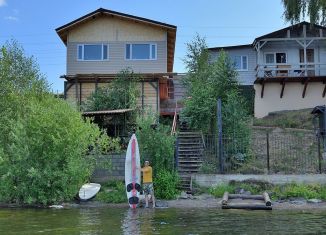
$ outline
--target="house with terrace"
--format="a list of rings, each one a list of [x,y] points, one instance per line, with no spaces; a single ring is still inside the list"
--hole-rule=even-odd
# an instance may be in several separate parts
[[[100,8],[90,13],[72,21],[56,29],[57,33],[67,48],[66,69],[66,74],[60,77],[65,78],[64,87],[64,99],[72,100],[81,105],[89,95],[97,89],[106,85],[112,81],[120,71],[129,68],[135,73],[139,74],[141,78],[139,82],[140,97],[138,101],[139,107],[143,109],[148,106],[153,111],[158,113],[165,112],[160,103],[174,96],[173,69],[176,35],[177,27],[172,25],[136,16]],[[107,114],[128,112],[128,110],[104,110],[101,114]],[[97,113],[87,113],[87,115],[93,115]]]
[[[306,22],[302,22],[297,24],[256,38],[252,44],[223,47],[219,47],[209,48],[211,60],[217,59],[220,49],[226,51],[234,62],[235,67],[238,72],[238,77],[241,84],[247,86],[253,86],[255,92],[254,109],[255,117],[263,117],[267,115],[271,112],[286,110],[294,110],[313,107],[326,104],[326,27]]]

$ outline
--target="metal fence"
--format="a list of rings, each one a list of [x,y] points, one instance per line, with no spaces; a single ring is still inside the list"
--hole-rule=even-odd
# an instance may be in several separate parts
[[[222,138],[222,145],[219,145],[218,136],[214,135],[204,135],[205,148],[204,153],[204,160],[200,171],[203,173],[231,173],[254,174],[295,174],[318,173],[324,173],[325,163],[321,156],[322,149],[320,149],[316,135],[311,131],[289,131],[278,129],[254,130],[250,138],[245,138],[241,136],[225,137]]]

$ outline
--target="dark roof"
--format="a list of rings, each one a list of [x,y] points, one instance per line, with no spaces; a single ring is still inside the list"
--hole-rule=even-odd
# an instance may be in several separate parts
[[[252,44],[245,44],[243,45],[239,45],[229,46],[213,47],[207,49],[209,50],[214,50],[229,49],[239,49],[248,48],[252,47]]]
[[[140,17],[127,14],[114,11],[102,8],[100,8],[96,10],[77,19],[71,22],[57,28],[56,29],[57,32],[62,30],[88,18],[97,14],[105,13],[108,14],[119,16],[145,22],[152,24],[153,24],[164,27],[176,29],[177,27],[173,25],[168,24],[157,21],[152,20]]]
[[[173,72],[174,57],[176,34],[177,27],[173,25],[168,24],[140,17],[127,14],[109,10],[102,8],[100,8],[71,22],[57,28],[56,31],[59,36],[64,43],[67,44],[67,36],[70,29],[78,25],[87,20],[93,19],[99,15],[109,15],[126,20],[133,21],[165,29],[167,32],[167,72]]]
[[[254,41],[255,44],[255,42],[265,38],[272,38],[276,37],[280,34],[284,33],[288,30],[289,30],[302,27],[304,25],[308,26],[312,26],[313,28],[322,29],[326,29],[326,27],[320,26],[322,25],[312,24],[308,22],[304,21],[297,24],[293,25],[292,25],[288,27],[272,32],[256,38]]]

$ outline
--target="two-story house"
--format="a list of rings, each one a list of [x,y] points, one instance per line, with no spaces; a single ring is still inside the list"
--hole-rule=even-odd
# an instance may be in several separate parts
[[[264,35],[255,39],[252,44],[226,47],[217,47],[209,49],[212,59],[217,57],[221,49],[227,52],[233,61],[238,74],[239,81],[244,85],[254,86],[255,92],[255,100],[254,105],[255,113],[255,117],[263,117],[267,115],[271,112],[286,110],[293,110],[313,107],[326,104],[326,28],[319,25],[312,25],[306,22],[301,23]]]
[[[67,50],[66,75],[62,76],[66,81],[64,83],[64,97],[75,101],[80,104],[93,92],[100,86],[104,86],[117,76],[115,75],[126,68],[132,69],[135,73],[139,73],[142,79],[139,84],[139,88],[141,93],[138,103],[141,108],[149,107],[155,112],[160,112],[160,101],[169,97],[168,86],[174,82],[169,82],[169,78],[173,75],[173,69],[176,34],[177,27],[173,25],[122,13],[101,8],[75,20],[56,29],[57,33],[66,46]]]

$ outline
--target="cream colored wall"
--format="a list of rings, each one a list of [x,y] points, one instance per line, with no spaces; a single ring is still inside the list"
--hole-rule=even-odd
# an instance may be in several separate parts
[[[287,110],[295,110],[307,108],[312,108],[318,105],[326,105],[326,98],[322,97],[323,90],[325,85],[321,83],[309,83],[307,87],[306,92],[305,98],[302,98],[302,93],[305,86],[300,83],[286,83],[284,91],[283,98],[280,98],[280,95],[282,86],[278,83],[267,83],[265,85],[263,98],[261,98],[261,93],[262,85],[258,84],[254,84],[255,94],[255,117],[260,118],[266,116],[270,112],[280,111]]]
[[[73,29],[69,33],[68,38],[68,42],[92,42],[115,41],[166,41],[166,32],[162,29],[142,24],[110,17],[104,16],[87,22]]]
[[[149,82],[144,82],[144,107],[145,109],[149,109],[154,112],[158,112],[157,107],[157,94],[155,88],[152,87]],[[82,102],[86,100],[86,98],[90,96],[93,91],[94,93],[96,85],[95,83],[82,83],[81,89],[82,93],[81,99]],[[76,88],[74,83],[69,90],[67,92],[67,97],[66,99],[72,102],[76,102],[77,101],[76,96]],[[142,104],[142,98],[141,95],[137,101],[137,105],[141,108]],[[80,90],[80,85],[81,84],[77,83],[77,96],[79,100],[80,94],[79,95]],[[105,87],[109,84],[107,83],[98,83],[98,87]],[[139,86],[140,94],[141,92],[141,84],[140,82]]]

